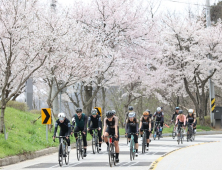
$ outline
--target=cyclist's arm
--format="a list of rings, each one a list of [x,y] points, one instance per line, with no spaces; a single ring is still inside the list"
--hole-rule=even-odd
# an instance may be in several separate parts
[[[55,124],[54,135],[55,137],[56,135],[56,134],[58,126],[58,122],[56,120]]]
[[[89,116],[88,119],[88,129],[90,126],[91,120],[91,116]]]
[[[68,125],[68,136],[70,136],[71,132],[71,124],[69,120]]]
[[[183,115],[184,119],[184,126],[186,126],[186,117],[187,116]]]
[[[104,118],[104,125],[103,132],[103,136],[105,134],[106,126],[107,126],[106,123],[107,118]]]
[[[142,122],[140,121],[139,129],[141,129],[142,125]]]
[[[128,133],[128,121],[126,119],[125,128],[125,133]]]
[[[151,118],[149,118],[149,130],[151,130]]]
[[[98,128],[99,126],[102,130],[102,124],[101,117],[99,117],[98,122]]]
[[[177,115],[175,125],[178,123],[178,117]]]
[[[75,116],[73,116],[72,121],[72,125],[71,132],[74,132],[75,122]]]
[[[194,113],[194,119],[193,123],[197,122],[196,121],[196,117]]]
[[[84,127],[84,131],[87,132],[87,124],[88,118],[85,114],[85,120]]]
[[[117,137],[118,133],[118,127],[117,129],[118,123],[118,117],[115,116],[114,119],[115,117],[115,134]]]
[[[136,133],[140,132],[139,131],[139,124],[137,120],[136,127]]]
[[[162,111],[162,115],[161,120],[164,124],[164,113]]]
[[[175,116],[175,112],[172,116],[172,119],[171,120],[173,121]]]

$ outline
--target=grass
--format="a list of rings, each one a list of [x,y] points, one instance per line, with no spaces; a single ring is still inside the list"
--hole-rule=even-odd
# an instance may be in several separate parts
[[[34,124],[31,123],[31,121],[38,118],[39,116],[38,114],[34,114],[17,110],[16,109],[7,107],[5,113],[5,123],[6,131],[8,134],[8,139],[6,140],[5,141],[4,134],[0,134],[0,158],[6,157],[7,156],[16,155],[20,154],[27,153],[43,149],[49,147],[58,145],[58,142],[54,143],[51,137],[53,136],[53,132],[48,132],[48,142],[46,139],[46,125],[42,125],[40,120],[38,121]]]

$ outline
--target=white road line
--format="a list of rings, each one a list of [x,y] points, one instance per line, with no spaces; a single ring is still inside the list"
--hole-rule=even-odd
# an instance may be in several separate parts
[[[128,162],[122,165],[120,166],[123,166],[131,163],[132,162]]]
[[[132,166],[139,163],[140,162],[137,162],[135,163],[128,166]]]

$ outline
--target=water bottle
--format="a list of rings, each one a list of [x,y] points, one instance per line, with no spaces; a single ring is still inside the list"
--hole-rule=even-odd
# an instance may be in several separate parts
[[[162,127],[160,127],[160,133],[162,131]]]

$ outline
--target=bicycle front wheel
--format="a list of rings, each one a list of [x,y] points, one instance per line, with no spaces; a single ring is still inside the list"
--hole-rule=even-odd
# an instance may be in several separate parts
[[[146,139],[147,141],[146,136],[146,132],[144,132],[143,138],[142,149],[142,153],[145,153],[146,148],[145,150],[146,146],[146,142],[147,144]]]
[[[132,162],[133,158],[133,141],[131,139],[130,144],[130,159]]]
[[[65,162],[67,166],[69,163],[69,158],[68,145],[66,143],[65,147],[66,145],[65,149],[66,147],[65,151],[66,153]]]
[[[76,147],[77,159],[79,162],[81,152],[80,148],[79,144],[80,146],[79,142],[79,138],[76,143]]]
[[[153,138],[155,141],[157,134],[156,129],[153,134]]]
[[[109,164],[111,168],[112,166],[112,161],[111,150],[111,146],[108,146],[108,152]],[[110,143],[110,145],[111,145],[111,144]]]
[[[83,141],[82,139],[81,139],[80,143],[81,155],[82,160],[84,156],[84,154]]]
[[[95,139],[95,135],[93,133],[92,144],[92,149],[94,155],[96,151]]]
[[[63,154],[62,143],[60,143],[59,148],[58,159],[60,167],[61,166],[63,166]]]

